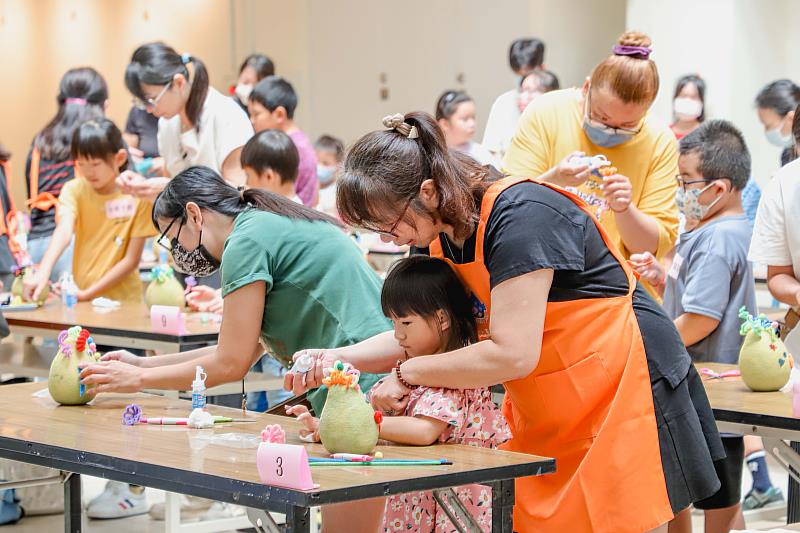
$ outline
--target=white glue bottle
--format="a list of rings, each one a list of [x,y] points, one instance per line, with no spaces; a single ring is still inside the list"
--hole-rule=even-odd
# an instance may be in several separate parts
[[[192,384],[192,408],[193,410],[197,408],[204,409],[206,408],[206,390],[205,381],[208,377],[201,366],[196,366],[196,374],[195,379]]]

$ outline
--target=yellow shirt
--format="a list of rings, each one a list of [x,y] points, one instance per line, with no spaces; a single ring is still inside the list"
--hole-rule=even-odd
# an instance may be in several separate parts
[[[60,195],[60,210],[67,210],[75,216],[74,229],[73,276],[78,287],[86,289],[96,282],[125,256],[130,240],[138,237],[145,238],[157,235],[151,220],[152,204],[117,191],[106,195],[98,194],[85,179],[77,178],[65,184]],[[121,301],[143,301],[143,289],[138,269],[137,268],[116,285],[104,292],[102,296]]]
[[[582,127],[584,114],[580,102],[581,91],[573,88],[544,94],[535,99],[527,108],[520,119],[517,130],[505,155],[503,164],[505,172],[513,176],[537,177],[556,165],[574,151],[582,151],[589,156],[604,154],[621,175],[628,177],[632,186],[632,203],[641,211],[657,221],[659,229],[657,257],[661,257],[674,247],[678,226],[678,213],[674,198],[677,185],[675,179],[678,172],[675,135],[665,126],[656,126],[647,116],[642,130],[629,141],[611,148],[599,147],[590,142]],[[625,257],[629,257],[630,253],[622,242],[613,213],[607,208],[600,190],[600,179],[593,177],[575,191],[588,203]]]

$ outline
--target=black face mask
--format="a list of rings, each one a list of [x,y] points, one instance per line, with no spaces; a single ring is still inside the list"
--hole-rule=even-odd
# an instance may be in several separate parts
[[[178,237],[183,226],[183,223],[178,231],[176,237],[171,240],[172,255],[176,268],[183,273],[199,278],[208,276],[219,270],[221,263],[201,244],[202,238],[202,228],[198,245],[194,250],[190,251],[186,250],[178,241]]]

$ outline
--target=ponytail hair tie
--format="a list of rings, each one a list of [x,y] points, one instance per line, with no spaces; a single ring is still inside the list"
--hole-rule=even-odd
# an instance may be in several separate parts
[[[626,56],[645,60],[649,59],[649,55],[652,53],[652,49],[648,47],[640,46],[616,45],[612,49],[613,54],[619,56]]]
[[[84,98],[79,98],[69,97],[71,98],[66,98],[65,103],[68,104],[74,104],[78,105],[85,106],[88,104],[88,100]]]
[[[188,53],[184,53],[182,54],[181,55],[181,63],[185,65],[192,61],[192,56]]]
[[[239,193],[239,198],[241,203],[244,203],[245,201],[244,194],[246,189],[245,186],[239,186],[238,185],[237,190]]]
[[[402,135],[410,139],[415,139],[419,137],[418,128],[407,123],[406,123],[402,114],[393,114],[395,115],[390,115],[383,118],[382,122],[385,127],[396,131]]]

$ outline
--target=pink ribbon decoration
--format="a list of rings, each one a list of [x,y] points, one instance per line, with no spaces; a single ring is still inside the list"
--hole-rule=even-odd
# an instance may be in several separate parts
[[[738,370],[731,370],[720,373],[718,373],[708,368],[701,368],[699,373],[712,379],[723,379],[729,377],[740,377],[742,373]]]
[[[278,424],[273,425],[267,425],[264,430],[261,431],[262,442],[277,444],[285,444],[285,433],[282,427]]]

